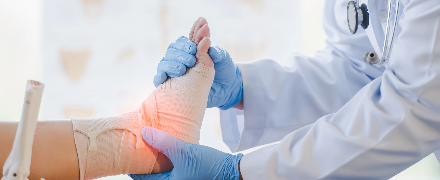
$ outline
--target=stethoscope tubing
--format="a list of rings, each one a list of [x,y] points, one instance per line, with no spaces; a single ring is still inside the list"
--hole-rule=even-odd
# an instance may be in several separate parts
[[[398,0],[396,0],[396,11],[394,21],[394,25],[391,37],[390,45],[388,48],[388,42],[390,27],[390,21],[392,6],[392,0],[389,0],[388,14],[386,30],[386,34],[384,42],[383,52],[382,53],[382,57],[378,63],[373,65],[380,67],[386,64],[390,57],[390,53],[391,54],[394,42],[395,33],[397,25],[399,10],[400,5],[400,1]]]

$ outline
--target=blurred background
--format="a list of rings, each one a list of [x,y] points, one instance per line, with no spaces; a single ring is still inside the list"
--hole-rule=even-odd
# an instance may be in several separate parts
[[[208,0],[79,0],[0,0],[0,121],[7,120],[19,121],[26,80],[33,79],[44,82],[46,86],[43,98],[40,119],[63,119],[114,116],[137,108],[140,104],[154,89],[152,81],[158,63],[164,55],[168,45],[180,36],[187,36],[195,20],[201,16],[207,19],[211,29],[212,45],[219,45],[227,49],[235,61],[247,61],[265,58],[270,58],[282,63],[293,53],[301,53],[312,57],[314,52],[324,46],[325,36],[322,27],[322,17],[323,0],[224,0],[220,1]],[[231,152],[222,141],[218,109],[206,109],[201,135],[201,144],[213,147],[224,152]],[[393,180],[416,179],[440,179],[440,166],[433,153],[420,162],[392,178]],[[103,179],[131,179],[126,175],[100,178]]]

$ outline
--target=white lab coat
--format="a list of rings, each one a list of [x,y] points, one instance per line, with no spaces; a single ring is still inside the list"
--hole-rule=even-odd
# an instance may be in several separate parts
[[[324,28],[327,35],[327,46],[313,57],[295,55],[288,64],[282,65],[270,60],[262,60],[239,64],[243,76],[244,108],[244,115],[235,109],[229,109],[220,113],[224,141],[234,152],[273,142],[280,141],[276,144],[260,149],[243,156],[239,166],[244,179],[296,179],[300,180],[319,179],[388,179],[417,162],[440,147],[440,0],[401,0],[401,11],[397,37],[387,68],[376,68],[363,62],[362,53],[374,51],[381,55],[380,50],[384,35],[376,34],[384,29],[365,32],[361,27],[355,35],[350,33],[347,26],[346,13],[348,0],[326,0],[324,8]],[[382,10],[387,11],[387,0],[369,0],[370,22],[386,26],[378,20],[377,13]]]

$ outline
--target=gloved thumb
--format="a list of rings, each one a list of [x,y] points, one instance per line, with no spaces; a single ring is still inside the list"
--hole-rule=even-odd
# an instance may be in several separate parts
[[[165,132],[151,127],[144,127],[142,131],[142,135],[144,140],[150,145],[164,154],[173,162],[172,153],[174,150],[179,148],[186,143]]]
[[[212,59],[215,65],[214,67],[215,69],[215,81],[225,83],[229,83],[235,80],[236,78],[236,67],[229,54],[226,50],[218,46],[214,46],[209,48],[208,53]]]
[[[157,87],[161,84],[167,80],[168,76],[163,72],[158,72],[154,77],[153,82],[155,87]]]
[[[197,48],[197,51],[196,56],[197,62],[202,63],[208,66],[213,67],[214,67],[214,64],[209,54],[208,53],[209,47],[210,49],[211,42],[209,37],[204,37],[200,42]]]
[[[213,46],[215,47],[210,47],[208,53],[212,59],[215,64],[220,63],[228,63],[232,62],[232,60],[228,52],[223,48],[219,46]]]
[[[167,172],[169,173],[153,174],[127,174],[134,180],[167,180],[171,179],[171,172]]]

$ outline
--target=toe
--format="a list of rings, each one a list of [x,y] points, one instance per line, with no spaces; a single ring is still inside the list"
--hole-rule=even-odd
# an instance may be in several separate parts
[[[197,52],[196,54],[197,62],[202,63],[210,67],[214,67],[214,64],[211,58],[208,53],[209,47],[210,49],[211,42],[209,37],[204,37],[200,42],[198,46]]]
[[[195,37],[199,29],[202,27],[206,24],[207,24],[207,22],[205,18],[201,17],[194,23],[194,24],[190,33],[189,37],[191,38],[188,38],[194,42],[195,41],[194,37]]]
[[[197,45],[199,45],[200,41],[205,37],[210,37],[210,29],[208,25],[209,24],[206,24],[200,28],[196,34],[194,38],[194,41],[193,42]]]

